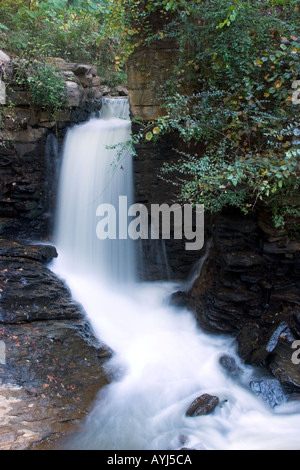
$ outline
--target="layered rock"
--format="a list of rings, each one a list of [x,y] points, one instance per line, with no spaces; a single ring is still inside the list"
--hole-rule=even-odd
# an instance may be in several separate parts
[[[173,40],[161,39],[163,40],[154,42],[147,46],[138,47],[130,57],[127,65],[128,77],[128,84],[130,92],[131,110],[132,116],[147,120],[155,120],[163,114],[161,106],[161,92],[163,87],[168,79],[173,67],[178,54],[178,44]]]
[[[0,362],[0,450],[39,448],[47,448],[47,443],[54,442],[66,433],[75,429],[79,420],[85,417],[97,393],[109,380],[103,365],[110,356],[111,351],[96,339],[80,306],[73,301],[67,288],[45,265],[57,252],[52,246],[28,246],[0,240],[0,293],[1,297],[0,318]]]
[[[209,331],[226,333],[236,336],[240,356],[246,363],[266,366],[273,375],[290,391],[300,392],[300,375],[299,366],[292,363],[293,343],[300,338],[300,242],[290,236],[290,229],[296,225],[295,219],[286,230],[277,231],[272,225],[270,214],[262,208],[256,215],[246,217],[234,211],[230,211],[215,218],[210,252],[201,273],[189,294],[188,304],[196,314],[202,328]]]

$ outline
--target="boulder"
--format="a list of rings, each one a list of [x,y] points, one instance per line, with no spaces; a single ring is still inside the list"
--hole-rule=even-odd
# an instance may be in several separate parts
[[[121,96],[129,96],[129,91],[126,87],[122,86],[117,86],[116,90],[119,94]]]
[[[55,248],[47,246],[28,246],[13,242],[2,242],[0,245],[0,282],[1,294],[0,317],[0,324],[15,324],[23,322],[55,320],[78,319],[82,318],[82,313],[79,305],[72,301],[70,292],[62,282],[44,264],[57,255]]]
[[[172,306],[180,308],[184,308],[187,306],[188,302],[188,297],[186,293],[182,291],[172,293],[169,301]]]
[[[77,83],[72,81],[67,81],[66,84],[66,92],[68,104],[71,107],[79,107],[82,101],[83,97],[83,90],[81,86]]]
[[[242,369],[237,365],[235,358],[225,355],[221,357],[220,356],[219,362],[220,364],[227,373],[227,374],[233,378],[240,377],[243,373]]]
[[[275,379],[266,379],[268,380],[256,381],[252,381],[250,384],[252,391],[258,396],[263,399],[263,400],[270,408],[274,408],[274,407],[282,404],[285,400],[285,395],[282,387],[279,381]]]
[[[0,51],[0,64],[7,64],[11,59],[6,53],[1,50]]]
[[[11,260],[20,258],[25,259],[31,260],[38,261],[42,263],[47,263],[58,256],[56,248],[52,245],[26,245],[13,241],[14,242],[3,239],[0,239],[0,261]]]
[[[186,416],[192,417],[208,415],[212,413],[218,405],[219,403],[219,398],[215,396],[212,396],[208,394],[205,394],[195,399],[189,407],[186,413]]]

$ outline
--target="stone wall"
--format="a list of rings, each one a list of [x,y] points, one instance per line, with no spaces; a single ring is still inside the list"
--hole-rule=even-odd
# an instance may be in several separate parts
[[[138,35],[132,38],[134,49],[127,62],[127,82],[130,94],[130,100],[132,117],[141,119],[147,121],[156,119],[164,113],[161,107],[161,94],[167,80],[168,80],[177,61],[179,50],[179,46],[176,38],[164,36],[164,27],[170,23],[174,14],[163,10],[150,13],[148,19],[144,24],[144,28],[140,30],[140,18],[135,24],[136,19],[131,18],[133,28],[139,31]],[[145,12],[147,5],[147,1],[142,0],[134,6],[140,9],[141,15]],[[160,40],[149,40],[150,31],[153,36],[157,35]]]
[[[149,124],[165,114],[165,110],[161,106],[163,89],[178,59],[179,47],[176,38],[162,38],[154,40],[149,43],[143,43],[135,48],[128,61],[127,66],[128,84],[132,122],[138,121],[133,126],[133,134],[140,133],[139,121]],[[169,135],[160,139],[159,143],[148,142],[145,140],[135,147],[137,155],[134,162],[135,198],[137,203],[145,204],[150,209],[150,204],[161,204],[166,203],[170,205],[178,202],[179,194],[178,188],[163,179],[160,170],[165,162],[173,162],[180,157],[175,149],[186,150],[175,135]],[[185,251],[185,240],[176,240],[172,239],[163,241],[144,241],[140,247],[143,263],[140,263],[140,275],[142,279],[153,280],[163,279],[180,280],[186,279],[195,263],[202,257],[203,252]],[[149,19],[153,34],[159,34],[170,20],[169,14],[163,15],[154,11]],[[187,85],[181,83],[179,90],[183,92],[188,91],[183,89]],[[143,30],[139,34],[139,41],[143,40]],[[141,2],[139,7],[143,10],[145,2]]]
[[[166,40],[162,40],[152,43],[147,47],[142,46],[136,49],[129,59],[127,67],[128,79],[128,86],[130,93],[131,111],[133,118],[139,118],[145,120],[155,120],[164,113],[160,106],[161,100],[160,95],[174,65],[178,52],[178,46],[174,41]]]

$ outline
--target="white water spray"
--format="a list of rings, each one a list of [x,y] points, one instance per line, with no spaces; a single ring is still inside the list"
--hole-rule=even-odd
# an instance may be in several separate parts
[[[106,364],[109,372],[115,374],[113,382],[101,391],[91,413],[83,424],[82,430],[67,446],[72,449],[155,450],[179,449],[183,446],[198,449],[299,449],[300,409],[298,403],[286,403],[274,411],[253,395],[248,386],[254,370],[242,365],[236,354],[233,341],[227,337],[206,335],[198,327],[192,314],[184,309],[172,309],[166,299],[178,286],[168,283],[139,283],[135,281],[135,257],[131,240],[116,240],[101,241],[96,238],[96,207],[101,203],[115,204],[120,194],[132,199],[132,173],[130,155],[123,154],[121,166],[115,167],[116,150],[106,148],[130,139],[130,126],[127,100],[106,100],[101,119],[95,119],[70,131],[67,137],[61,179],[57,239],[59,257],[51,268],[67,282],[74,296],[83,306],[96,334],[114,350],[113,358]],[[220,404],[211,415],[191,418],[184,415],[193,399],[205,393],[220,397]],[[234,357],[244,372],[238,383],[227,376],[219,363],[219,358],[226,354]]]

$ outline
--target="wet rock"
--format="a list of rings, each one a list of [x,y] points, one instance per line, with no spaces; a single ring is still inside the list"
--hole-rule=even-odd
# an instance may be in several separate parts
[[[263,248],[264,252],[271,254],[293,254],[299,252],[300,252],[300,242],[287,240],[280,243],[264,243],[264,244]]]
[[[88,326],[85,321],[54,321],[30,323],[17,325],[7,325],[0,327],[0,340],[4,342],[6,347],[6,364],[0,364],[0,450],[20,450],[29,449],[35,446],[42,446],[41,442],[46,439],[54,441],[68,432],[74,431],[78,422],[85,417],[98,391],[109,382],[102,365],[110,356],[110,350],[95,340],[93,346],[84,339],[85,331]]]
[[[237,337],[238,351],[239,356],[247,363],[251,362],[251,358],[253,353],[256,349],[261,332],[257,325],[247,325],[240,331]]]
[[[173,293],[170,297],[170,305],[174,306],[175,307],[183,308],[187,306],[188,302],[188,297],[186,293],[181,291],[180,291]]]
[[[248,290],[241,288],[239,290],[233,289],[226,289],[222,288],[217,292],[216,297],[217,299],[227,303],[231,303],[236,304],[242,303],[249,302],[255,298],[256,296],[254,293],[249,290]]]
[[[0,433],[0,450],[27,449],[40,444],[43,439],[54,441],[69,431],[73,431],[76,425],[86,414],[100,388],[110,382],[102,366],[112,354],[108,347],[97,340],[80,305],[74,302],[68,289],[44,264],[57,255],[55,247],[43,245],[34,246],[1,239],[0,246]]]
[[[224,355],[226,356],[222,356],[219,360],[219,362],[223,368],[228,374],[230,376],[234,378],[238,377],[243,374],[243,372],[241,368],[237,365],[235,358],[228,356]]]
[[[277,345],[281,336],[283,335],[291,337],[291,332],[287,323],[286,322],[282,322],[279,326],[276,326],[273,331],[272,330],[266,346],[266,351],[270,353],[271,352],[273,352]]]
[[[70,293],[62,281],[57,278],[53,273],[39,262],[30,260],[18,259],[10,260],[6,257],[3,262],[3,256],[0,260],[0,280],[1,294],[0,317],[0,323],[9,324],[24,322],[59,319],[77,319],[82,318],[82,312],[80,306],[73,301]]]
[[[219,404],[219,398],[215,396],[212,396],[208,394],[204,394],[193,401],[191,405],[189,407],[186,413],[186,416],[193,417],[207,415],[211,414]]]
[[[238,352],[247,363],[261,364],[269,360],[271,354],[283,333],[280,325],[285,323],[295,336],[295,339],[299,338],[299,329],[293,330],[294,317],[299,313],[300,299],[299,241],[292,239],[292,232],[299,223],[295,218],[290,228],[291,232],[279,231],[272,226],[272,215],[266,207],[258,206],[256,212],[246,217],[232,209],[228,209],[213,219],[212,242],[210,252],[204,265],[202,274],[196,281],[189,295],[189,308],[195,312],[201,327],[210,332],[220,332],[234,334],[237,338]],[[204,276],[209,269],[210,283],[206,282]]]
[[[268,356],[273,352],[277,345],[280,339],[284,336],[291,336],[291,332],[286,322],[281,322],[280,324],[270,329],[260,331],[260,335],[250,356],[247,360],[253,364],[260,364],[264,363]]]
[[[252,381],[250,384],[251,389],[256,395],[262,398],[265,403],[267,403],[270,408],[274,408],[274,407],[282,404],[285,400],[285,395],[281,385],[278,380],[274,379],[267,379],[269,380],[256,381]]]
[[[264,264],[264,260],[261,256],[256,254],[257,253],[249,252],[236,252],[234,253],[228,253],[224,255],[224,260],[227,265],[232,268],[247,268]]]
[[[294,304],[300,306],[300,287],[298,287],[291,285],[287,285],[283,287],[279,286],[272,291],[271,296],[271,300],[274,302],[279,302],[277,303],[283,302],[287,304]]]
[[[30,260],[39,261],[42,263],[47,263],[58,256],[57,251],[55,247],[50,245],[25,245],[14,241],[14,242],[3,239],[0,239],[0,261],[11,260],[18,258],[26,259]]]
[[[210,253],[204,266],[203,272],[207,271],[206,264],[210,269],[211,283],[206,283],[202,275],[195,283],[189,295],[188,306],[196,313],[200,325],[210,332],[220,332],[233,334],[236,338],[239,355],[245,363],[264,366],[280,383],[284,390],[299,392],[300,379],[297,365],[293,364],[291,358],[294,351],[291,346],[292,342],[300,338],[300,325],[298,320],[300,297],[299,241],[292,240],[287,231],[279,232],[271,228],[271,215],[260,208],[255,216],[243,217],[236,212],[229,210],[217,217],[213,234],[213,241]],[[299,223],[294,220],[293,224]]]

